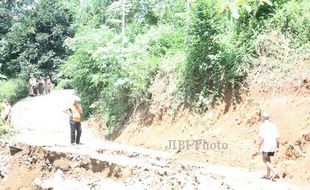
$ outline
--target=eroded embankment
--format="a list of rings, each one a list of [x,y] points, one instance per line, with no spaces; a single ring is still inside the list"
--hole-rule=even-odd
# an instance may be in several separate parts
[[[99,154],[89,155],[77,154],[75,151],[83,151],[83,148],[75,147],[40,147],[21,144],[16,144],[12,145],[5,143],[1,143],[1,189],[47,189],[51,188],[58,189],[64,189],[68,188],[73,189],[119,189],[125,187],[128,189],[170,189],[174,188],[179,189],[198,187],[209,181],[209,188],[216,187],[226,189],[225,184],[215,177],[206,176],[206,178],[200,180],[196,173],[191,172],[193,168],[189,168],[185,165],[172,164],[173,159],[160,157],[160,155],[156,156],[149,154],[142,154],[138,152],[127,152],[123,150],[108,150],[104,148],[97,151]]]
[[[42,147],[23,144],[15,144],[1,143],[0,156],[1,163],[0,167],[1,173],[1,180],[0,185],[1,189],[110,189],[202,189],[259,189],[263,188],[288,189],[300,189],[280,181],[274,182],[260,179],[258,173],[252,173],[241,169],[208,165],[201,163],[196,163],[182,160],[178,160],[172,157],[167,153],[112,143],[94,151],[85,150],[89,147],[77,146],[48,146]]]

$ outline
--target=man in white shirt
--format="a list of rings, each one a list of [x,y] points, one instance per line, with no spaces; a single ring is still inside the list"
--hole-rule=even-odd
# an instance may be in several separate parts
[[[11,116],[11,110],[12,108],[10,104],[10,101],[6,99],[4,99],[2,103],[2,107],[1,116],[4,122],[4,124],[9,124],[10,126]]]
[[[279,135],[278,130],[276,125],[272,123],[269,119],[269,115],[267,113],[263,113],[261,114],[262,124],[259,131],[259,136],[260,138],[259,143],[258,152],[262,152],[262,155],[263,161],[267,168],[267,174],[262,178],[272,179],[273,181],[275,177],[279,177],[277,172],[273,166],[271,164],[270,157],[275,155],[273,153],[278,152],[279,146]],[[271,170],[273,173],[272,177],[270,174]]]

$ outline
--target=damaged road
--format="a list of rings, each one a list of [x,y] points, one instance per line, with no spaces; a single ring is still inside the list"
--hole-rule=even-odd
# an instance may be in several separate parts
[[[260,179],[261,173],[250,172],[245,169],[211,165],[178,159],[170,153],[158,151],[106,141],[95,138],[87,127],[83,125],[82,145],[74,146],[69,143],[69,130],[68,117],[62,112],[71,102],[74,97],[72,91],[56,91],[48,95],[25,99],[14,106],[12,118],[16,135],[12,140],[0,143],[0,190],[29,190],[46,189],[65,190],[118,189],[131,189],[135,190],[146,189],[190,189],[208,189],[212,190],[233,189],[287,189],[297,190],[302,188],[280,180],[276,182]]]
[[[123,188],[128,189],[272,189],[299,189],[299,187],[283,182],[273,182],[262,179],[259,179],[259,173],[250,172],[240,169],[217,166],[209,166],[205,164],[175,159],[171,155],[161,152],[148,150],[132,147],[128,147],[113,143],[109,144],[111,148],[103,148],[91,153],[77,153],[84,152],[83,147],[52,147],[48,146],[42,147],[23,144],[17,144],[1,143],[0,157],[1,161],[1,189],[57,189],[61,190],[70,189],[119,189]]]

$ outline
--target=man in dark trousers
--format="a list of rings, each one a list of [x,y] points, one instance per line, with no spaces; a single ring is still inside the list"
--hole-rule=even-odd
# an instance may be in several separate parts
[[[63,112],[71,114],[70,115],[70,122],[69,120],[71,131],[71,143],[72,145],[76,144],[80,144],[80,139],[82,131],[81,124],[81,115],[83,111],[79,99],[75,99],[73,105],[72,105],[67,109]]]

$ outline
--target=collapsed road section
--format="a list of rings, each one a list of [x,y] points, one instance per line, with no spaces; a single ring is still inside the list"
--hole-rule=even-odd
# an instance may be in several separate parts
[[[88,147],[78,146],[33,146],[20,143],[16,144],[11,144],[2,142],[0,152],[0,167],[1,175],[0,188],[6,190],[25,189],[47,189],[64,190],[73,189],[80,190],[103,189],[132,189],[136,190],[143,189],[215,189],[262,189],[266,188],[285,189],[298,189],[297,187],[281,182],[275,182],[259,179],[258,174],[239,169],[220,166],[212,166],[201,163],[197,163],[176,159],[167,153],[107,142],[106,146],[93,150]]]
[[[181,166],[173,165],[170,159],[156,156],[149,154],[141,154],[138,152],[127,152],[126,154],[120,150],[113,151],[105,149],[98,150],[97,153],[89,154],[79,154],[78,151],[83,151],[83,147],[41,147],[22,144],[16,144],[12,145],[5,143],[1,143],[1,187],[5,189],[107,189],[118,189],[122,188],[131,189],[183,189],[181,188],[191,189],[195,187],[204,186],[208,183],[210,188],[218,186],[219,187],[223,186],[219,180],[206,175],[204,179],[192,172],[185,166]]]

